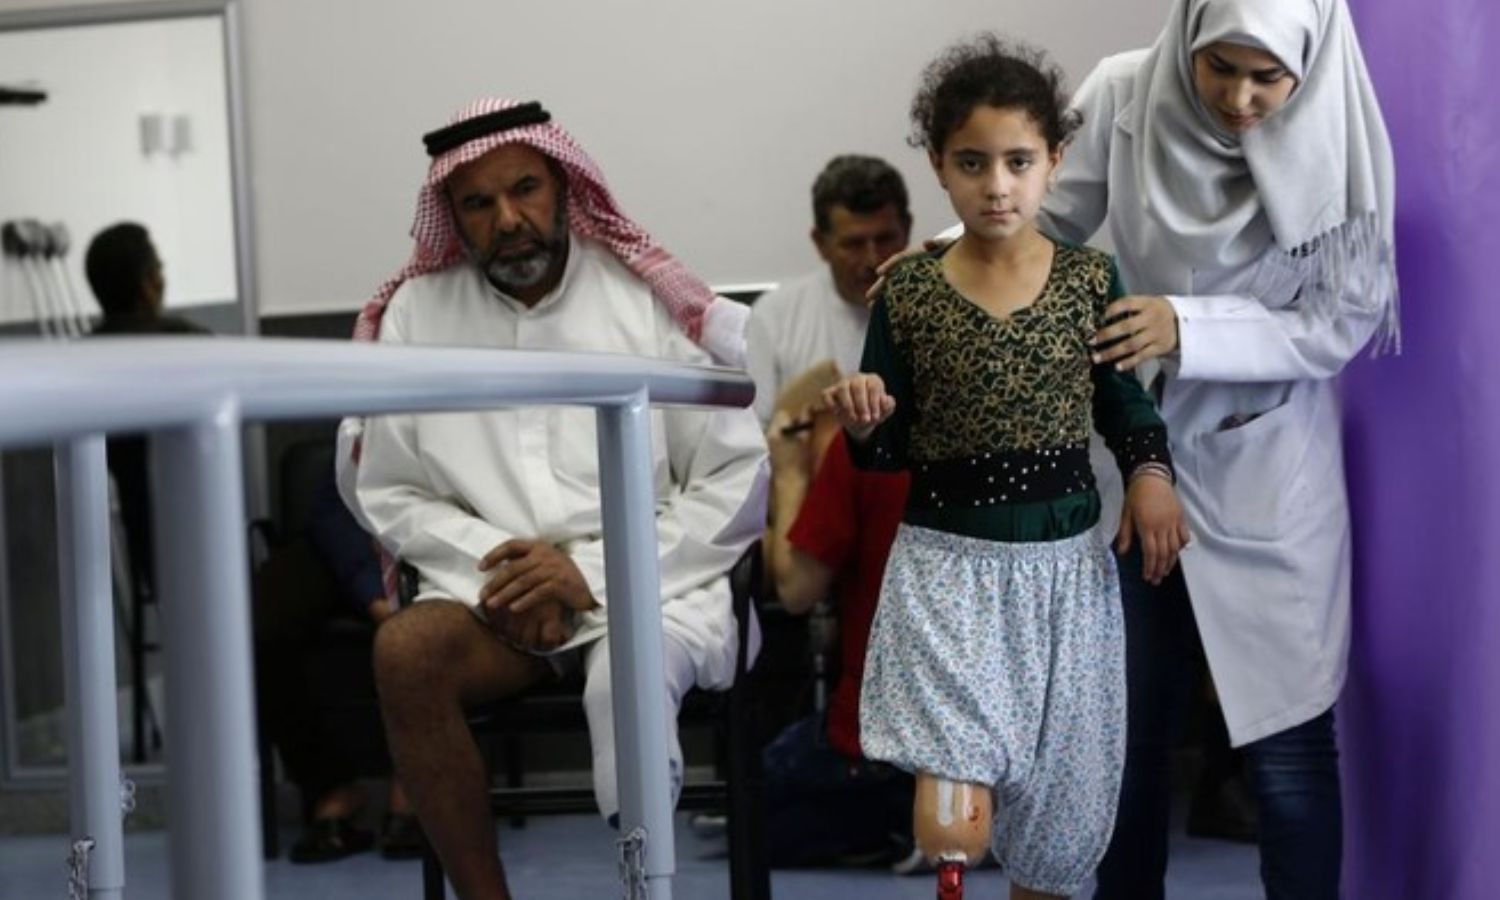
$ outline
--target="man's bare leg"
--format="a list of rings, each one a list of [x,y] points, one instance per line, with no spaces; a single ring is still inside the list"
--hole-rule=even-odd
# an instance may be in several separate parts
[[[466,707],[513,695],[551,676],[546,661],[517,651],[499,641],[490,629],[459,602],[423,601],[398,613],[378,628],[375,649],[376,680],[395,770],[458,895],[465,900],[507,900],[510,896],[496,848],[495,832],[488,805],[486,776],[482,759],[462,714]]]

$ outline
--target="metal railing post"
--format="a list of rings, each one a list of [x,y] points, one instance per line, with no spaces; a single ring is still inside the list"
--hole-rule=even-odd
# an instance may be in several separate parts
[[[117,711],[108,482],[104,437],[89,435],[55,446],[57,523],[70,793],[70,831],[89,900],[116,900],[122,896],[124,881],[121,766]]]
[[[642,871],[624,871],[628,898],[644,879],[645,895],[653,900],[670,900],[675,864],[664,683],[663,636],[649,400],[645,390],[639,390],[623,404],[599,407],[597,416],[606,582],[609,586],[609,641],[622,840],[644,840],[638,863]]]
[[[151,441],[152,496],[166,676],[166,746],[170,876],[173,897],[224,900],[259,900],[264,896],[252,673],[250,615],[239,409],[230,399],[192,426],[155,432]]]

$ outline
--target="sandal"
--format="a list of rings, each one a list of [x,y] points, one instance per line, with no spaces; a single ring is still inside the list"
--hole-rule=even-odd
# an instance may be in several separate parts
[[[318,819],[310,823],[301,838],[289,849],[290,862],[301,864],[329,862],[370,849],[374,842],[374,836],[368,831],[355,827],[350,817]]]
[[[379,840],[379,852],[382,857],[389,860],[405,860],[422,858],[424,845],[423,832],[415,815],[411,813],[387,813],[384,819]]]

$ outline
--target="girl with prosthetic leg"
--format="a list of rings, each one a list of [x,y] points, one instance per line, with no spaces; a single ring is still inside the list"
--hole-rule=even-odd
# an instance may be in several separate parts
[[[861,741],[868,755],[917,774],[914,829],[919,848],[938,865],[939,900],[963,898],[963,873],[991,847],[1008,874],[1013,899],[1072,895],[1091,874],[1108,844],[1117,804],[1125,741],[1124,639],[1115,562],[1097,525],[1102,514],[1087,451],[1091,426],[1103,434],[1129,486],[1115,546],[1122,552],[1141,540],[1147,580],[1159,581],[1171,571],[1187,538],[1164,428],[1140,382],[1111,366],[1094,366],[1090,339],[1102,325],[1104,309],[1124,292],[1111,256],[1046,239],[1033,225],[1072,128],[1057,73],[1032,52],[988,36],[952,48],[928,67],[912,110],[915,132],[966,231],[940,253],[911,256],[891,269],[873,309],[860,373],[825,391],[824,400],[846,429],[855,463],[867,468],[911,471],[911,490],[886,571],[862,688]]]

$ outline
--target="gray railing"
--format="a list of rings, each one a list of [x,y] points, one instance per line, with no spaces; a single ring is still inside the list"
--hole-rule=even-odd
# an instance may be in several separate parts
[[[264,896],[254,734],[251,647],[241,450],[241,424],[263,420],[479,409],[520,405],[588,405],[597,410],[607,580],[612,585],[609,638],[613,666],[622,834],[647,837],[633,881],[645,880],[651,898],[669,898],[675,868],[664,705],[659,702],[662,645],[649,405],[746,406],[754,397],[750,381],[740,372],[607,355],[397,347],[336,342],[149,338],[100,340],[67,345],[0,342],[0,446],[54,444],[58,463],[59,537],[73,840],[92,842],[84,876],[89,898],[121,898],[124,886],[104,434],[121,431],[149,432],[166,691],[170,878],[174,897],[258,900]]]

